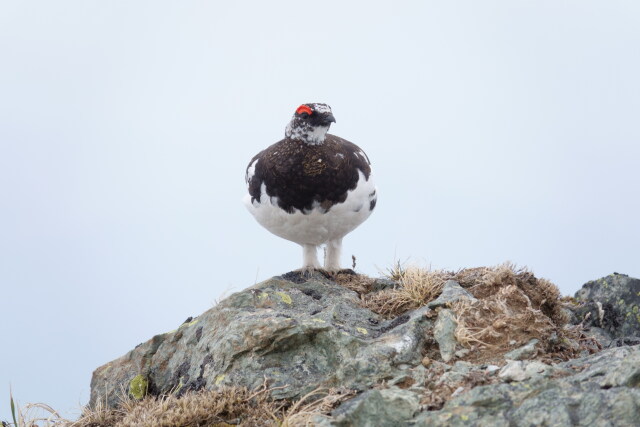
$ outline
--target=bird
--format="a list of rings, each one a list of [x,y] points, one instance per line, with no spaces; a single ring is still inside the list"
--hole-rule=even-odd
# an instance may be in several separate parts
[[[303,265],[300,270],[306,273],[323,270],[317,256],[318,247],[325,246],[324,271],[335,273],[341,271],[340,262],[343,238],[366,220],[371,214],[377,204],[377,190],[373,180],[369,157],[360,147],[340,137],[327,133],[332,123],[336,122],[331,107],[324,103],[307,103],[299,106],[285,129],[285,137],[253,156],[246,169],[245,176],[248,191],[244,198],[244,204],[259,224],[275,235],[301,245],[303,254]]]

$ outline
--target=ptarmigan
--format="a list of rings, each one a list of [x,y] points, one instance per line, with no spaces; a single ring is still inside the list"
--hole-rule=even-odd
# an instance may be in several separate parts
[[[317,255],[317,246],[326,245],[324,269],[334,272],[340,270],[340,257],[343,237],[353,230],[369,217],[376,204],[377,196],[368,156],[356,145],[344,139],[327,133],[335,119],[329,106],[322,103],[308,103],[298,107],[286,129],[284,139],[270,146],[253,157],[246,170],[248,192],[244,200],[248,209],[258,222],[273,234],[301,245],[303,249],[303,270],[308,271],[321,268]]]

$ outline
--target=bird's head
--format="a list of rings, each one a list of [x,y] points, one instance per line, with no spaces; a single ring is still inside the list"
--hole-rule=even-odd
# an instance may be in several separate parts
[[[331,123],[336,122],[329,105],[321,103],[307,103],[299,106],[296,110],[290,122],[287,126],[285,132],[286,138],[295,140],[299,140],[308,144],[315,145],[323,143]]]

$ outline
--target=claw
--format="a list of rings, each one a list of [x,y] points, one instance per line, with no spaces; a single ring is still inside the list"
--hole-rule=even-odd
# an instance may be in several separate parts
[[[308,279],[312,278],[315,272],[319,272],[324,275],[324,270],[318,267],[308,266],[306,266],[296,270],[294,270],[300,273],[301,277]]]

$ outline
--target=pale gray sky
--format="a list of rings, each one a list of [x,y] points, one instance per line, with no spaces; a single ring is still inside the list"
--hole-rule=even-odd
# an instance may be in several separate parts
[[[5,1],[0,4],[0,263],[2,361],[0,365],[0,419],[8,419],[9,382],[19,403],[43,401],[72,417],[87,400],[91,371],[157,334],[174,329],[189,316],[200,314],[227,290],[236,291],[301,265],[301,248],[269,234],[256,223],[242,205],[244,169],[255,152],[280,139],[295,108],[303,102],[327,102],[338,120],[330,131],[360,145],[372,160],[379,193],[377,209],[369,220],[344,240],[344,265],[356,254],[359,271],[373,275],[400,259],[454,269],[513,261],[556,283],[566,295],[574,292],[585,282],[616,271],[640,277],[640,174],[640,3],[633,1],[323,1],[238,2],[78,1]]]

